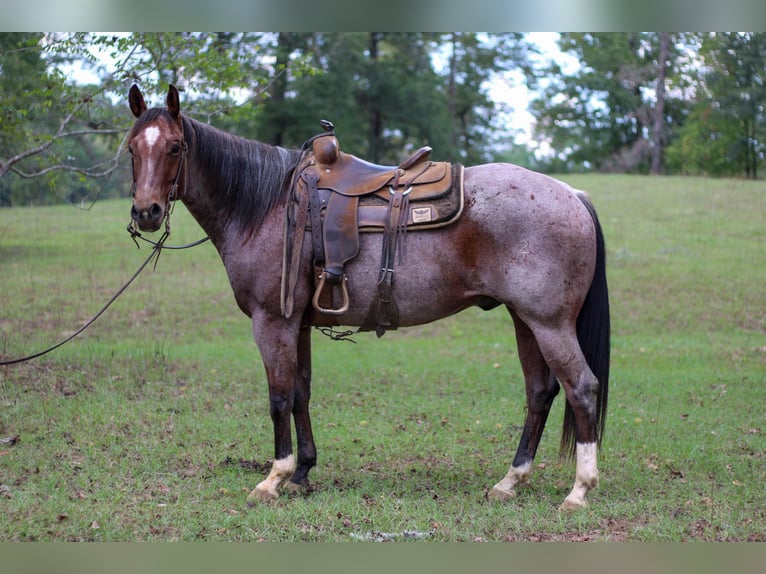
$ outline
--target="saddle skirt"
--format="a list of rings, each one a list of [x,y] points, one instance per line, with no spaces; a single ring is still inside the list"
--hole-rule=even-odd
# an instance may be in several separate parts
[[[398,166],[377,165],[341,151],[337,137],[331,129],[308,140],[303,147],[303,153],[292,175],[285,221],[281,300],[283,316],[290,317],[293,311],[293,294],[297,280],[305,231],[310,230],[317,286],[313,303],[315,312],[330,317],[323,324],[335,325],[348,306],[344,265],[358,255],[360,232],[384,233],[384,246],[381,264],[381,281],[390,290],[393,277],[394,254],[398,251],[400,260],[404,256],[406,232],[435,228],[448,225],[458,220],[463,210],[463,165],[430,161],[431,147],[420,148]],[[384,295],[390,300],[388,311],[371,311],[370,322],[360,330],[376,330],[379,336],[388,328],[396,328],[398,319],[390,292]],[[331,300],[332,287],[324,288],[326,284],[340,286],[345,297],[344,304],[339,308],[323,304],[321,300]]]

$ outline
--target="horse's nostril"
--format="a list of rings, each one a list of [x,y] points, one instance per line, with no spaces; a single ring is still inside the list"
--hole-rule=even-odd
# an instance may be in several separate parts
[[[150,220],[155,220],[161,218],[163,211],[161,205],[154,203],[147,209],[138,209],[134,204],[131,209],[131,216],[135,221]]]

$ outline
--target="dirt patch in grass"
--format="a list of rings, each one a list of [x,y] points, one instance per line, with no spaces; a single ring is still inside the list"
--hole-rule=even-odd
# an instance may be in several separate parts
[[[255,460],[235,459],[228,455],[218,466],[222,468],[230,468],[235,467],[255,473],[269,473],[273,462],[269,460],[262,462]]]
[[[601,542],[605,541],[614,542],[623,542],[633,540],[631,533],[644,526],[644,522],[619,518],[605,518],[598,521],[598,527],[581,530],[570,530],[562,532],[511,532],[500,539],[506,542]]]

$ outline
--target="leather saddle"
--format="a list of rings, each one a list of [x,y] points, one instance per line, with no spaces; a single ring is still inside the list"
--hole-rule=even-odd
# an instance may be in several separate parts
[[[315,311],[324,316],[337,317],[348,311],[349,303],[345,264],[359,254],[359,232],[383,232],[383,244],[378,289],[365,322],[359,330],[375,330],[381,337],[387,328],[394,329],[398,326],[398,315],[392,293],[394,259],[398,250],[400,262],[406,252],[406,230],[439,227],[456,221],[462,213],[463,203],[462,180],[463,165],[430,161],[431,147],[420,148],[397,166],[377,165],[342,151],[332,123],[323,120],[324,131],[304,143],[303,153],[293,173],[286,219],[282,283],[282,312],[288,318],[292,312],[292,294],[297,278],[301,248],[305,229],[311,230],[316,285],[312,304]],[[333,305],[333,292],[337,288],[340,292],[340,305]],[[323,321],[335,326],[337,320]]]

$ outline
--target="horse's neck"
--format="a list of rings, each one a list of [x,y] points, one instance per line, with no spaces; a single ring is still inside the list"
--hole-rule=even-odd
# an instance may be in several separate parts
[[[205,195],[200,193],[198,197],[195,193],[195,196],[184,195],[180,199],[194,219],[200,226],[206,235],[216,246],[220,245],[225,234],[225,227],[221,225],[214,219],[210,217],[210,209],[206,207],[205,202],[199,200]]]
[[[292,161],[297,161],[298,153],[234,137],[208,125],[186,118],[185,129],[192,132],[187,139],[189,146],[187,177],[184,196],[180,197],[188,210],[215,244],[220,248],[224,241],[252,234],[254,226],[261,225],[277,202],[284,178],[289,170],[285,167]],[[213,137],[222,138],[218,151],[225,150],[226,163],[219,156],[213,162],[204,148],[210,149],[210,142]],[[203,139],[207,140],[206,147],[200,144]],[[237,168],[240,172],[234,173]]]

